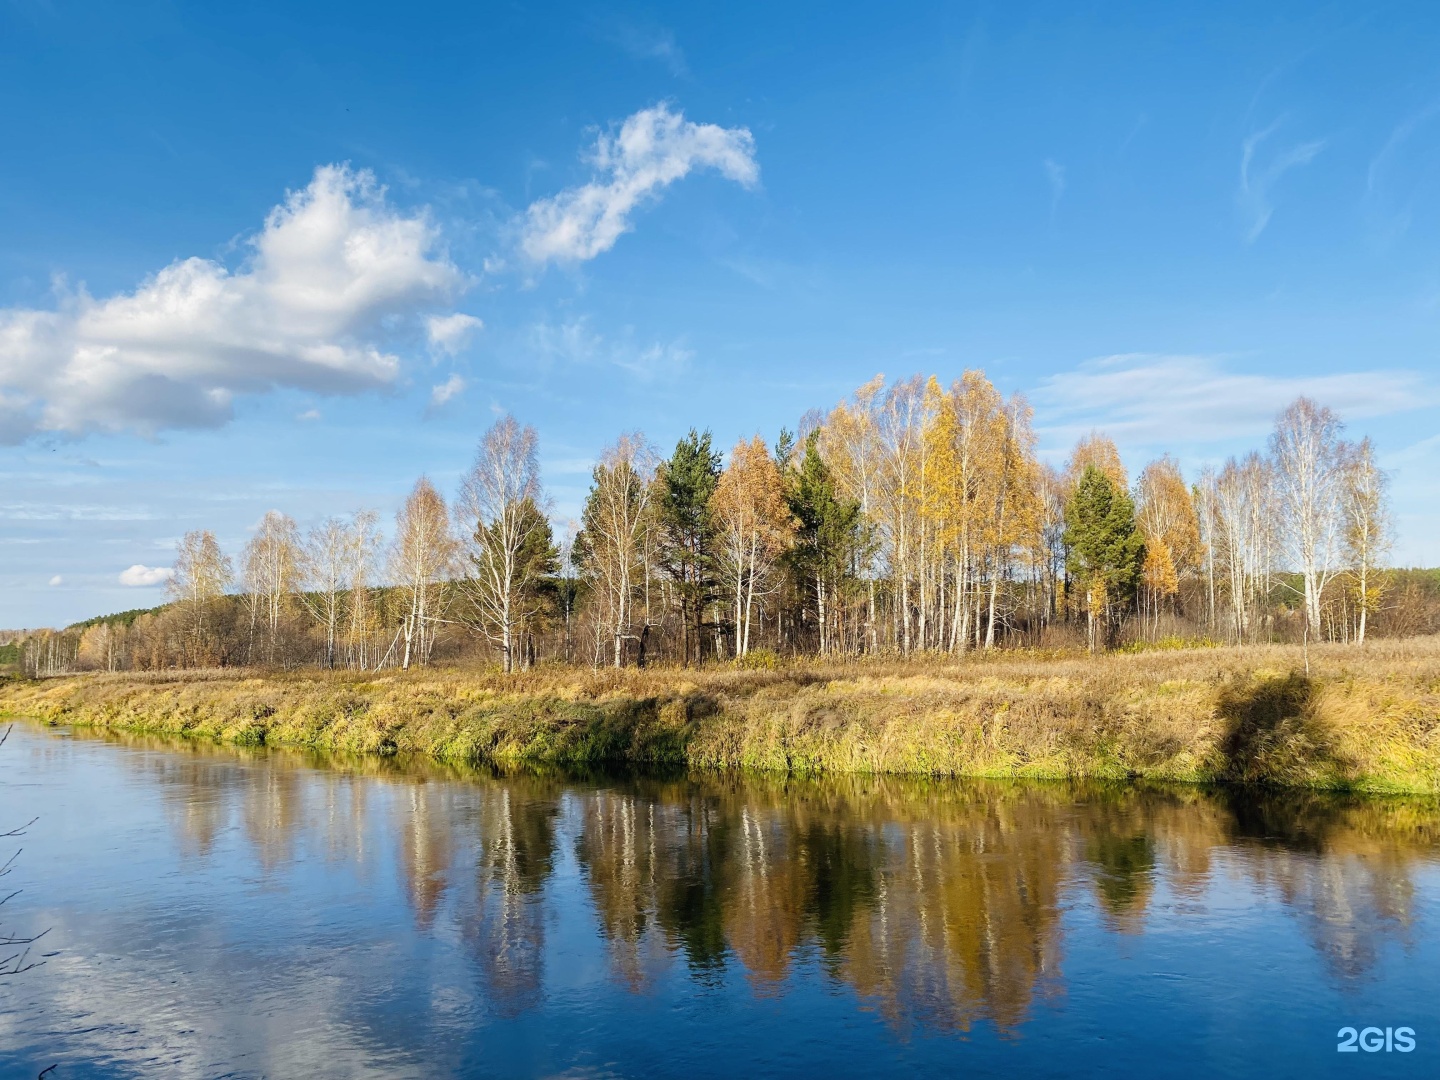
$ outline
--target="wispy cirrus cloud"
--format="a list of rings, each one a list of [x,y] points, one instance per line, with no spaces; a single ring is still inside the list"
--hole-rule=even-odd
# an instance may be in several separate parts
[[[631,216],[640,206],[657,198],[664,190],[696,169],[710,168],[745,187],[753,187],[760,178],[753,137],[747,128],[726,128],[711,124],[695,124],[663,103],[629,116],[615,133],[601,133],[587,156],[595,171],[591,181],[532,203],[525,213],[519,246],[534,265],[588,261],[613,247],[619,237],[631,229]]]
[[[674,378],[686,369],[695,356],[695,352],[678,341],[664,343],[653,343],[642,348],[626,347],[612,352],[612,362],[641,380],[647,381]]]
[[[247,242],[248,257],[236,270],[211,259],[194,257],[173,262],[130,292],[95,300],[83,289],[62,289],[54,309],[0,308],[0,443],[18,443],[38,433],[136,432],[150,436],[164,429],[220,426],[230,420],[234,396],[285,387],[330,394],[351,393],[395,382],[401,361],[389,346],[396,327],[444,304],[469,281],[440,249],[438,232],[423,211],[407,215],[392,207],[372,174],[342,165],[318,167],[310,183],[270,211],[260,232]]]
[[[1303,142],[1269,152],[1265,145],[1286,120],[1283,115],[1265,128],[1254,132],[1243,140],[1237,201],[1248,220],[1246,243],[1253,242],[1266,228],[1274,211],[1274,188],[1286,171],[1307,164],[1317,156],[1326,145],[1325,139]]]
[[[21,521],[83,521],[120,522],[157,520],[160,516],[149,508],[75,503],[43,502],[0,503],[0,520]]]
[[[697,354],[682,340],[658,341],[642,344],[636,342],[633,327],[626,327],[623,333],[610,340],[591,329],[587,318],[579,317],[558,324],[544,321],[533,324],[526,335],[529,348],[546,363],[560,362],[575,364],[608,364],[625,371],[641,381],[653,381],[674,378],[686,369]]]
[[[1363,207],[1373,235],[1383,243],[1395,240],[1409,229],[1417,202],[1426,194],[1434,190],[1436,177],[1440,175],[1440,154],[1434,150],[1434,139],[1415,140],[1414,136],[1440,115],[1440,102],[1434,102],[1404,120],[1395,127],[1368,166]]]
[[[1074,370],[1047,377],[1032,394],[1049,440],[1063,443],[1098,427],[1124,443],[1148,445],[1203,444],[1264,436],[1273,425],[1275,416],[1297,396],[1306,395],[1332,407],[1347,420],[1379,417],[1440,404],[1440,385],[1419,371],[1385,370],[1285,377],[1231,370],[1216,357],[1144,354],[1125,354],[1089,360]]]
[[[673,32],[660,26],[646,25],[624,20],[616,20],[597,26],[597,36],[618,47],[633,59],[656,61],[664,65],[672,76],[683,77],[689,73],[684,53]]]
[[[592,363],[599,355],[603,347],[603,339],[590,329],[588,319],[582,316],[558,322],[543,320],[533,323],[526,332],[525,341],[530,350],[548,365],[555,362],[576,363]]]
[[[1058,210],[1058,206],[1066,188],[1066,170],[1064,166],[1048,158],[1042,162],[1051,192],[1050,210],[1052,218]]]

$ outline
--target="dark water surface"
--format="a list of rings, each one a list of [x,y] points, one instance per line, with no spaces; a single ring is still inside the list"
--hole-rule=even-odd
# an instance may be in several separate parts
[[[20,724],[0,753],[0,828],[39,814],[10,882],[25,891],[0,910],[5,931],[48,928],[46,965],[0,984],[0,1076],[80,1077],[741,1076],[1434,1075],[1440,1070],[1440,813],[1433,802],[1091,787],[843,778],[820,781],[497,774],[391,760],[329,760],[291,753],[76,735]],[[1336,1053],[1341,1027],[1414,1027],[1414,1052]]]

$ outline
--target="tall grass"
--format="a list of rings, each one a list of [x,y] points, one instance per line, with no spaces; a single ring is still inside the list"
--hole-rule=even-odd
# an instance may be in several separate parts
[[[933,655],[842,663],[813,660],[753,668],[587,670],[556,666],[517,674],[453,669],[385,675],[220,671],[78,676],[0,685],[0,711],[54,722],[257,743],[372,752],[415,751],[447,760],[583,762],[621,761],[786,771],[1224,781],[1364,791],[1440,791],[1440,637],[1311,648],[1308,677],[1299,647],[1179,648],[1095,657],[1073,653],[1010,652],[963,657]]]

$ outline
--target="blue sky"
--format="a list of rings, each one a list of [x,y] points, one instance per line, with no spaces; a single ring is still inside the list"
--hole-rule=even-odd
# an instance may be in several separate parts
[[[711,428],[722,446],[829,406],[873,374],[934,373],[947,382],[972,365],[1032,399],[1043,451],[1056,457],[1092,426],[1114,435],[1133,470],[1168,449],[1189,471],[1263,442],[1274,413],[1297,393],[1311,392],[1376,441],[1394,478],[1401,563],[1440,564],[1440,66],[1440,14],[1431,5],[1076,4],[571,6],[2,2],[0,25],[0,626],[45,625],[160,601],[160,585],[121,585],[127,567],[163,568],[186,529],[212,527],[233,553],[272,506],[308,523],[365,506],[388,515],[421,472],[452,492],[482,430],[505,409],[537,427],[557,520],[576,515],[596,453],[622,431],[640,429],[665,450],[692,425]]]

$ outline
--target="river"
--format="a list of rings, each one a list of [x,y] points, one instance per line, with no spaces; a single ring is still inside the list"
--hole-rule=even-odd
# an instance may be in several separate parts
[[[1434,1075],[1440,1058],[1440,808],[1433,802],[1054,784],[835,778],[591,775],[453,768],[392,758],[358,759],[87,734],[18,723],[0,752],[0,829],[38,817],[5,884],[24,890],[0,909],[4,933],[49,930],[30,955],[44,964],[0,982],[0,1076],[81,1077],[791,1076]],[[1340,1028],[1414,1028],[1415,1050],[1336,1052]]]

